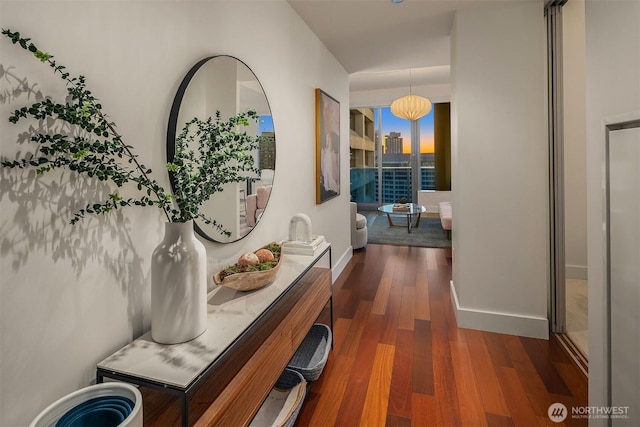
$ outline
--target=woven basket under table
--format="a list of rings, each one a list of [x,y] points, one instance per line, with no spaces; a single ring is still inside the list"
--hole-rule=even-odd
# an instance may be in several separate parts
[[[287,366],[287,368],[297,371],[308,381],[314,381],[318,379],[326,364],[331,347],[332,337],[331,329],[326,325],[318,323],[313,325]]]
[[[280,376],[271,392],[248,427],[292,427],[298,416],[306,396],[306,381],[301,374],[293,370],[285,369]],[[301,386],[295,391],[297,385]]]

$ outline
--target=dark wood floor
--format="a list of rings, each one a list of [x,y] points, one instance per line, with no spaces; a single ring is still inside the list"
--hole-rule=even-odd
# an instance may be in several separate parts
[[[528,426],[587,425],[587,420],[571,418],[571,407],[587,406],[587,380],[553,337],[549,341],[457,328],[450,300],[451,259],[449,250],[369,244],[365,250],[357,251],[334,285],[334,346],[322,376],[312,385],[296,424],[302,426]],[[547,414],[549,406],[556,402],[564,403],[570,413],[565,422],[558,424],[551,421]]]

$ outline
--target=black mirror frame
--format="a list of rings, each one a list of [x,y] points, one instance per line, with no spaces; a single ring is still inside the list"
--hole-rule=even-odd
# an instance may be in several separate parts
[[[270,111],[271,109],[269,102],[263,87],[259,80],[251,68],[245,63],[239,59],[230,55],[213,55],[205,58],[197,62],[186,74],[179,86],[170,110],[167,132],[166,147],[166,153],[167,163],[172,162],[175,156],[175,143],[178,130],[177,125],[180,108],[187,89],[194,75],[209,61],[216,58],[225,57],[234,59],[244,65],[256,78],[256,80],[265,95],[265,99]],[[220,241],[215,239],[208,234],[194,220],[194,229],[201,237],[212,242],[219,243],[232,243],[241,240],[250,234],[255,229],[254,225],[247,233],[235,240],[226,242]],[[172,191],[175,191],[176,182],[174,174],[168,171]]]

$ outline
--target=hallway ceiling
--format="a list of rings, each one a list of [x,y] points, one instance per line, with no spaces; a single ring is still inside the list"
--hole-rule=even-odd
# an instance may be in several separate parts
[[[407,87],[409,79],[410,68],[412,85],[449,82],[450,34],[455,11],[460,3],[470,3],[456,0],[408,0],[395,4],[388,0],[287,0],[293,8],[349,73],[351,90],[363,90]]]
[[[405,0],[400,3],[393,3],[389,0],[287,0],[292,7],[343,66],[350,75],[350,91],[359,91],[407,87],[410,77],[413,86],[448,83],[450,71],[450,34],[455,14],[458,9],[493,4],[497,1],[477,0]],[[528,0],[496,0],[501,1],[532,1]]]

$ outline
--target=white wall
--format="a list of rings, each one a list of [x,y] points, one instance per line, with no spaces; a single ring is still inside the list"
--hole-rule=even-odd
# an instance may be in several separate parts
[[[586,78],[584,0],[573,0],[566,3],[562,10],[563,24],[563,53],[564,151],[565,197],[565,261],[567,278],[587,279],[587,241],[586,152]]]
[[[274,187],[267,211],[256,230],[240,242],[226,245],[207,243],[210,275],[245,251],[252,250],[269,241],[285,238],[290,217],[301,211],[310,215],[316,234],[324,234],[333,245],[333,265],[343,265],[351,253],[349,238],[348,127],[348,78],[346,73],[285,1],[227,2],[113,2],[1,1],[0,27],[20,31],[74,73],[86,75],[90,87],[128,142],[163,185],[169,185],[164,169],[166,129],[170,106],[181,79],[196,61],[213,54],[235,55],[249,65],[261,81],[270,103],[276,128],[278,156]],[[89,384],[95,376],[95,364],[149,328],[149,258],[163,231],[163,217],[152,208],[130,208],[106,217],[90,217],[75,227],[67,224],[71,212],[91,199],[93,193],[110,190],[62,172],[37,178],[32,173],[0,168],[0,426],[26,425],[44,407],[63,395]],[[15,143],[24,127],[7,123],[10,111],[34,101],[34,95],[17,88],[23,79],[35,91],[55,95],[59,101],[65,90],[46,67],[2,37],[0,64],[5,73],[0,81],[0,155],[11,158],[27,147]],[[315,206],[315,140],[314,89],[318,86],[341,102],[342,158],[342,196],[319,206]]]
[[[544,41],[543,2],[529,1],[466,9],[458,11],[452,32],[452,144],[453,230],[453,269],[452,294],[459,326],[536,337],[548,337],[547,305],[548,283],[548,161],[545,118]]]
[[[640,2],[633,0],[609,2],[586,1],[586,24],[587,106],[587,181],[588,223],[589,337],[589,404],[593,406],[606,405],[606,336],[605,332],[606,296],[604,263],[605,259],[603,225],[604,196],[603,189],[604,143],[604,122],[621,115],[640,117]],[[606,425],[606,420],[591,420],[590,425]]]
[[[452,199],[452,191],[419,190],[418,193],[418,203],[426,208],[426,213],[439,213],[439,202],[450,202]]]

